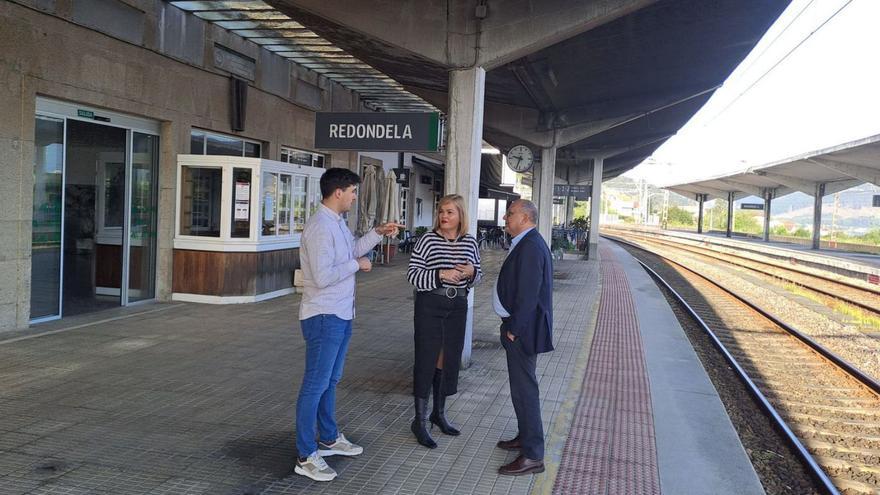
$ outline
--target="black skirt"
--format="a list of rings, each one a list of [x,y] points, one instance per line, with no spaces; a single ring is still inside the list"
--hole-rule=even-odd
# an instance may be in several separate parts
[[[428,292],[416,292],[414,318],[414,338],[415,350],[413,374],[413,395],[420,398],[427,398],[431,392],[434,372],[439,354],[443,349],[443,370],[441,382],[441,390],[445,396],[457,394],[457,383],[464,341],[467,312],[467,297],[449,297]]]

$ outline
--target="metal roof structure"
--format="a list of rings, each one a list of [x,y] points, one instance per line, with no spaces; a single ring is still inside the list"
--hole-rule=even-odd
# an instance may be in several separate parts
[[[168,0],[170,4],[246,39],[275,54],[322,75],[346,88],[357,92],[368,108],[391,112],[437,112],[437,108],[411,93],[395,80],[326,40],[279,10],[260,0],[244,0],[180,1]]]
[[[862,139],[819,150],[813,151],[763,165],[751,167],[735,173],[664,187],[670,190],[689,197],[704,194],[709,197],[724,198],[732,191],[739,198],[752,195],[763,197],[770,191],[775,198],[799,191],[814,196],[817,184],[824,184],[824,194],[832,194],[865,183],[871,183],[880,186],[880,134]]]
[[[536,150],[552,143],[554,135],[577,134],[577,138],[558,140],[557,168],[568,166],[589,170],[594,157],[604,157],[603,177],[612,178],[640,164],[690,119],[698,111],[750,51],[784,9],[790,0],[646,0],[642,1],[580,2],[584,10],[597,4],[632,5],[611,21],[586,27],[578,33],[502,65],[489,67],[486,73],[483,139],[505,152],[516,144],[528,144]],[[353,3],[342,0],[266,0],[338,46],[375,67],[443,111],[448,108],[449,72],[455,64],[417,53],[407,35],[412,32],[436,34],[435,46],[447,46],[447,40],[455,40],[470,27],[455,23],[446,10],[463,3],[445,0],[423,2],[368,0]],[[528,19],[529,9],[541,10],[540,2],[499,1],[481,3],[489,6],[489,20],[502,19],[499,31],[515,25],[540,25]],[[339,11],[360,8],[371,23]],[[391,26],[422,21],[423,27],[401,26],[397,33],[388,32]],[[578,2],[559,2],[562,11]],[[456,36],[444,37],[444,27]],[[370,24],[382,26],[369,32]],[[514,38],[525,34],[507,33]]]
[[[705,103],[754,46],[790,0],[645,0],[619,1],[608,4],[631,5],[607,22],[584,25],[566,38],[521,57],[490,68],[486,73],[483,139],[505,152],[517,144],[527,144],[537,149],[558,143],[557,167],[591,168],[592,158],[604,158],[603,178],[612,178],[639,164],[682,127]],[[240,0],[166,1],[357,92],[368,108],[381,111],[446,111],[448,100],[449,71],[456,65],[419,55],[412,50],[414,42],[429,47],[447,46],[447,38],[434,39],[433,35],[467,36],[473,20],[460,24],[450,10],[468,3],[449,0],[435,2],[364,0],[352,3],[341,0]],[[504,22],[529,23],[522,3],[500,1],[490,4],[502,31],[510,26]],[[362,21],[382,26],[369,34],[355,25]],[[542,27],[550,38],[557,24]],[[560,10],[577,3],[560,1]]]

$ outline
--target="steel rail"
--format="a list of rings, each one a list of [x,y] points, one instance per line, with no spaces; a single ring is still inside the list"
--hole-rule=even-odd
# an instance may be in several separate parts
[[[738,259],[806,277],[812,277],[829,284],[833,284],[860,291],[871,296],[880,297],[877,293],[851,283],[837,280],[823,275],[807,273],[802,271],[765,262],[750,259],[736,254],[723,252],[700,246],[695,246],[657,238],[646,237],[646,242],[652,242],[700,256],[704,256],[731,265],[788,282],[810,291],[874,313],[880,313],[880,308],[870,304],[854,300],[848,297],[839,294],[830,289],[824,289],[795,280],[789,275],[769,273],[757,267],[747,266],[741,262],[734,261]]]
[[[660,235],[649,232],[634,231],[637,235],[663,243],[694,248],[748,261],[759,264],[764,265],[802,275],[816,278],[874,295],[880,295],[877,289],[869,286],[867,287],[849,281],[836,279],[826,275],[812,273],[804,270],[800,267],[785,266],[783,262],[776,260],[772,261],[763,261],[750,258],[741,254],[733,253],[728,253],[693,244],[687,244],[669,239],[676,239],[678,237],[661,234]],[[775,256],[771,253],[766,253],[752,247],[747,247],[743,250],[759,255],[768,256]],[[704,244],[695,239],[686,239],[699,244]],[[878,309],[868,306],[867,308],[877,313]],[[758,271],[756,269],[737,264],[735,265]],[[721,246],[730,249],[736,249],[729,246]],[[790,255],[789,259],[797,259]],[[853,302],[853,304],[861,305],[861,303]],[[601,234],[604,235],[614,235],[612,234]]]
[[[814,340],[799,330],[793,327],[771,313],[765,310],[745,297],[728,288],[723,286],[700,273],[676,261],[631,242],[605,235],[605,237],[653,254],[694,274],[714,285],[757,312],[784,330],[798,339],[821,356],[833,364],[846,374],[852,377],[861,384],[869,389],[876,395],[880,397],[880,382],[865,373],[855,366]]]

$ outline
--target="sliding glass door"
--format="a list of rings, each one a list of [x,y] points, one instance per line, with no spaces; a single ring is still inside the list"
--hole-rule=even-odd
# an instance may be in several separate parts
[[[65,119],[37,116],[35,131],[34,191],[33,202],[31,286],[31,299],[30,308],[32,320],[56,317],[60,314],[61,284],[60,278],[62,258],[61,254],[63,206],[63,180]]]
[[[36,322],[123,305],[155,298],[158,212],[158,136],[125,128],[56,115],[37,114],[36,118],[31,286],[31,321]]]
[[[133,302],[155,298],[156,251],[157,247],[158,195],[157,187],[158,165],[158,137],[133,131],[131,176],[130,186],[131,196],[129,231],[127,301]]]

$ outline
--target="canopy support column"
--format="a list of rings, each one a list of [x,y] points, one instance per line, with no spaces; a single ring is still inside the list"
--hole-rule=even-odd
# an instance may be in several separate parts
[[[463,197],[466,210],[473,220],[469,226],[469,233],[476,238],[477,232],[477,214],[479,195],[485,80],[485,70],[480,67],[463,70],[453,70],[449,72],[449,122],[447,140],[447,158],[445,168],[444,194],[458,194]],[[470,367],[472,347],[474,292],[469,292],[464,347],[462,353],[462,368]]]
[[[552,146],[547,148],[542,148],[542,156],[540,168],[540,173],[539,192],[535,204],[538,210],[538,230],[544,239],[548,246],[551,246],[552,226],[553,194],[555,179],[555,167],[557,147]]]
[[[815,187],[814,202],[813,230],[812,235],[812,242],[811,249],[820,249],[821,243],[821,226],[822,206],[822,202],[825,192],[825,183],[817,183]]]
[[[702,194],[697,194],[696,197],[698,204],[697,231],[698,235],[703,233],[703,227],[704,209],[705,199],[706,195]]]
[[[600,216],[601,191],[603,171],[604,158],[593,158],[593,164],[590,207],[590,223],[587,258],[595,258],[598,256],[598,244]]]
[[[734,207],[735,193],[731,191],[728,194],[728,213],[726,231],[726,237],[730,238],[732,237],[734,217]]]

